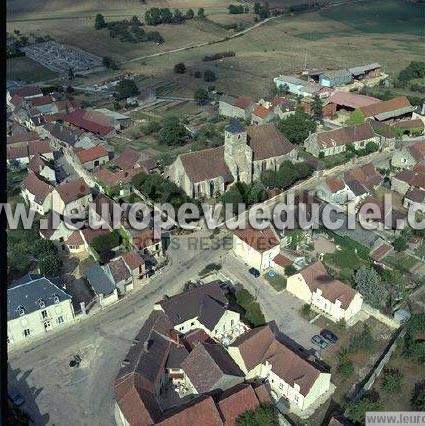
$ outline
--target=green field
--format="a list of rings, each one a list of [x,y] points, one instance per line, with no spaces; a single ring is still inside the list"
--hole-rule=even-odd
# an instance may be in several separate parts
[[[58,74],[44,67],[40,64],[26,57],[16,57],[18,58],[7,59],[7,79],[12,80],[24,80],[30,82],[34,82],[53,79],[57,77]]]

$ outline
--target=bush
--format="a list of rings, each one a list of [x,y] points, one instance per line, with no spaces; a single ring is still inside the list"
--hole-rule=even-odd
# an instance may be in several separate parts
[[[184,74],[186,71],[186,67],[184,63],[177,63],[174,67],[174,72],[178,74]]]
[[[121,237],[118,230],[114,230],[103,235],[96,236],[93,240],[91,245],[95,249],[97,253],[102,254],[100,253],[106,252],[114,248],[119,246],[121,241]]]
[[[257,327],[265,324],[265,318],[263,314],[260,305],[256,302],[252,302],[248,307],[246,311],[246,318],[250,323],[252,326]]]
[[[304,317],[309,317],[311,312],[311,308],[309,304],[308,305],[307,303],[303,305],[300,310],[300,314]]]
[[[214,72],[210,70],[206,70],[204,73],[204,81],[207,82],[212,82],[216,81],[217,78]]]
[[[384,391],[388,393],[395,393],[400,391],[402,387],[403,381],[403,375],[399,370],[395,369],[386,369],[384,373],[382,380],[381,386]]]
[[[349,347],[350,352],[355,353],[362,351],[369,352],[373,352],[376,345],[376,343],[368,326],[364,325],[363,331],[359,334],[351,337]]]
[[[209,274],[209,273],[221,270],[222,269],[222,265],[220,264],[213,263],[206,265],[199,273],[200,276]]]
[[[53,253],[52,253],[45,256],[40,259],[38,264],[40,269],[41,274],[46,275],[56,276],[59,274],[61,265],[62,263],[60,258],[57,252]]]
[[[206,62],[210,61],[214,61],[220,59],[222,59],[228,57],[233,57],[235,56],[235,52],[234,51],[230,51],[228,52],[224,52],[216,53],[212,55],[206,55],[202,60]]]
[[[346,412],[347,417],[353,422],[361,424],[365,424],[365,420],[366,412],[373,411],[381,411],[383,408],[383,404],[378,401],[372,401],[366,397],[362,397],[359,401],[355,402],[351,402],[347,405]]]
[[[160,123],[156,121],[150,121],[148,124],[144,125],[142,129],[145,136],[146,135],[150,135],[150,134],[159,132],[161,129],[162,128]]]
[[[261,405],[254,411],[250,410],[243,413],[236,419],[236,426],[275,426],[279,425],[279,423],[275,408],[271,405]]]
[[[140,94],[140,92],[134,80],[127,80],[127,79],[119,82],[116,86],[115,92],[114,93],[114,97],[118,100],[126,99],[126,98],[135,96]]]
[[[200,78],[202,77],[202,73],[199,71],[195,71],[194,73],[194,77],[196,78]]]
[[[244,308],[250,305],[254,300],[254,298],[249,291],[245,289],[242,289],[236,292],[236,299],[238,304]]]
[[[421,381],[423,382],[416,383],[412,392],[411,401],[410,399],[412,411],[413,410],[418,411],[425,411],[425,381]]]
[[[292,265],[289,265],[285,267],[285,274],[288,278],[296,273],[297,273],[297,269]]]

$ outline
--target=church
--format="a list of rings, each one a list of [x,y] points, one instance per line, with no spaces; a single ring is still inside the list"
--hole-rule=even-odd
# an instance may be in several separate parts
[[[262,173],[267,170],[277,170],[282,162],[286,160],[295,160],[297,156],[297,151],[292,143],[278,131],[274,123],[259,125],[246,126],[237,119],[233,119],[225,128],[225,141],[223,146],[179,155],[166,171],[166,176],[182,188],[185,193],[192,198],[207,198],[219,196],[227,190],[233,183],[240,182],[249,183],[260,179]]]

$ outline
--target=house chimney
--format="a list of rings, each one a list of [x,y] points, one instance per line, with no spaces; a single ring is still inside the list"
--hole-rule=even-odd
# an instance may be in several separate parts
[[[178,345],[180,345],[180,342],[179,335],[176,330],[172,329],[169,332],[169,336],[171,340],[172,341],[176,343]]]
[[[144,341],[143,348],[144,352],[148,352],[152,342],[150,339],[148,339]]]

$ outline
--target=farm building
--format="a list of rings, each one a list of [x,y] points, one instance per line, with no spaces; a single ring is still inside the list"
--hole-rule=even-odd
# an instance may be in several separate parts
[[[352,74],[348,70],[344,69],[337,70],[333,70],[325,71],[319,76],[319,84],[326,87],[333,87],[348,84],[352,82]]]
[[[356,79],[370,78],[379,77],[381,73],[381,65],[378,63],[371,63],[373,64],[368,64],[366,65],[349,68],[348,70],[353,76]]]

